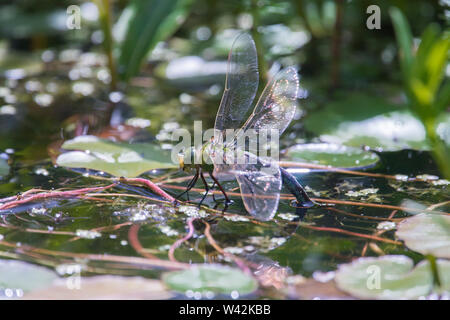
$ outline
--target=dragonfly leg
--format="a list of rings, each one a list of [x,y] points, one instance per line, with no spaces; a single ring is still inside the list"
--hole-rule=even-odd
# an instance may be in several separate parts
[[[176,195],[176,199],[178,199],[185,194],[187,194],[187,199],[189,202],[189,193],[188,193],[195,185],[199,177],[199,171],[198,168],[194,176],[188,184],[186,190],[177,196]]]
[[[202,198],[198,205],[200,207],[207,196],[209,192],[209,188],[210,189],[207,183],[202,171],[201,170],[200,168],[200,177],[205,187],[205,193]]]
[[[210,171],[209,173],[210,177],[212,178],[214,182],[218,187],[224,196],[225,198],[226,204],[227,206],[232,202],[227,195],[223,188],[218,181]]]

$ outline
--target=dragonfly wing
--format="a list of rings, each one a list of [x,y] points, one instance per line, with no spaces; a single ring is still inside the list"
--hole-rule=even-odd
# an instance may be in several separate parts
[[[229,53],[227,73],[224,92],[222,98],[215,121],[215,129],[222,131],[229,129],[238,129],[243,123],[249,109],[255,97],[257,91],[259,78],[257,58],[257,54],[255,44],[251,36],[246,33],[241,33],[235,40]]]
[[[258,101],[252,114],[242,128],[244,132],[249,129],[254,129],[258,130],[265,129],[269,130],[274,129],[279,131],[280,136],[290,123],[295,113],[299,88],[299,80],[297,72],[295,68],[289,67],[278,72],[266,86]]]
[[[234,165],[233,172],[239,184],[242,198],[246,210],[252,215],[258,219],[267,221],[272,219],[275,215],[278,207],[282,182],[280,170],[278,166],[273,162],[259,158],[249,153],[246,153],[247,158],[247,163]]]

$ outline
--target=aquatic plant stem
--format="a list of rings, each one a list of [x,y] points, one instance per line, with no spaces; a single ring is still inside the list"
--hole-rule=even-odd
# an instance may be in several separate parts
[[[432,147],[432,154],[435,160],[443,175],[446,179],[450,179],[450,151],[445,142],[441,140],[437,134],[436,129],[436,125],[434,119],[427,121],[423,121],[426,129],[426,133]]]
[[[267,66],[265,62],[264,52],[265,52],[262,42],[261,36],[258,30],[260,23],[260,18],[259,11],[258,0],[251,0],[251,14],[253,19],[253,23],[251,29],[251,34],[254,40],[256,48],[258,60],[259,75],[260,91],[261,91],[267,81],[268,77],[267,70]]]
[[[331,75],[331,88],[334,89],[338,87],[340,82],[340,67],[341,45],[342,32],[343,0],[335,0],[336,4],[336,17],[332,39],[331,54],[332,58]]]
[[[111,28],[112,22],[112,12],[110,4],[110,0],[94,0],[94,1],[98,8],[99,12],[99,19],[103,34],[104,38],[103,43],[104,49],[107,56],[108,62],[108,67],[111,75],[110,90],[115,91],[117,87],[117,74],[115,62],[113,54],[113,40]]]
[[[196,218],[192,218],[187,221],[188,230],[188,234],[182,238],[177,240],[175,243],[173,243],[169,250],[168,255],[169,259],[172,261],[177,262],[177,261],[174,255],[175,250],[183,243],[190,239],[193,236],[194,232],[194,228],[193,223]]]
[[[245,264],[243,260],[230,253],[226,252],[220,247],[212,236],[210,232],[210,224],[203,220],[201,221],[205,224],[205,228],[204,233],[210,244],[216,250],[222,255],[230,257],[239,267],[242,271],[250,275],[252,275],[252,273],[249,267]]]
[[[116,186],[116,182],[107,186],[101,187],[92,187],[73,190],[65,191],[49,191],[31,194],[24,197],[20,195],[15,197],[16,199],[5,203],[2,205],[0,205],[0,210],[10,209],[19,205],[41,199],[63,197],[77,197],[87,193],[100,191],[108,189]]]
[[[440,279],[438,268],[437,269],[436,257],[432,255],[426,255],[426,257],[430,264],[430,267],[433,278],[433,283],[439,288],[441,287],[441,283],[442,283]]]
[[[138,237],[138,233],[140,226],[139,224],[134,224],[129,228],[128,237],[130,245],[135,249],[136,253],[137,252],[144,257],[150,259],[158,259],[159,261],[159,258],[145,251],[145,250],[141,244]]]
[[[118,181],[122,183],[133,184],[137,184],[144,185],[163,198],[171,202],[175,202],[176,200],[175,198],[168,194],[157,185],[151,181],[147,179],[141,178],[127,178],[121,177]]]

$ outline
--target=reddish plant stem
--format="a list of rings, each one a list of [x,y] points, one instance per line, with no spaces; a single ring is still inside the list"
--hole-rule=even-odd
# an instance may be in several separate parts
[[[130,244],[136,251],[137,252],[143,256],[149,259],[156,259],[160,260],[160,259],[152,254],[145,251],[140,242],[138,237],[138,233],[140,226],[139,224],[133,224],[130,228],[128,233],[128,237]]]
[[[348,235],[360,237],[383,242],[397,245],[401,245],[402,243],[397,241],[379,237],[371,235],[363,234],[350,231],[336,228],[322,227],[318,227],[305,224],[300,225],[305,228],[320,231],[326,231],[331,232],[340,233]]]
[[[123,183],[125,183],[134,184],[132,183],[143,185],[147,187],[155,193],[162,197],[163,198],[171,202],[175,202],[177,200],[163,190],[157,185],[151,181],[147,179],[139,178],[127,178],[121,177],[119,181]]]
[[[187,222],[188,230],[188,234],[183,237],[184,238],[179,239],[174,243],[172,245],[169,250],[168,255],[169,259],[174,262],[178,262],[174,256],[174,253],[176,249],[177,248],[183,243],[188,240],[192,237],[194,233],[194,229],[193,222],[196,218],[190,218]]]
[[[205,221],[201,221],[205,224],[205,228],[204,233],[208,241],[214,249],[218,251],[222,255],[230,257],[238,266],[242,271],[250,275],[252,275],[252,273],[250,269],[245,263],[243,260],[230,253],[226,252],[220,247],[212,236],[210,232],[210,224]]]
[[[20,197],[17,199],[6,203],[0,206],[0,210],[10,209],[19,205],[40,199],[43,199],[57,197],[75,197],[85,193],[96,191],[100,191],[108,189],[113,187],[117,184],[114,183],[107,186],[101,187],[96,187],[84,188],[75,190],[63,191],[51,191],[34,194],[26,197]]]
[[[34,247],[27,245],[21,245],[20,248],[17,244],[8,242],[1,240],[0,244],[7,247],[19,249],[23,253],[29,254],[32,253],[39,253],[45,255],[70,258],[75,259],[84,259],[96,261],[111,262],[120,263],[130,265],[137,265],[146,266],[152,268],[177,269],[185,269],[190,267],[189,264],[158,259],[148,259],[139,257],[125,256],[121,256],[105,254],[72,253],[71,252],[50,250],[41,248]]]

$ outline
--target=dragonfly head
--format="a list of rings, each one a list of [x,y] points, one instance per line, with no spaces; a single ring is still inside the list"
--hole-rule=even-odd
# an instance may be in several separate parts
[[[180,167],[183,171],[190,171],[194,168],[195,158],[195,148],[193,147],[187,148],[189,149],[184,150],[178,154],[179,165]]]

